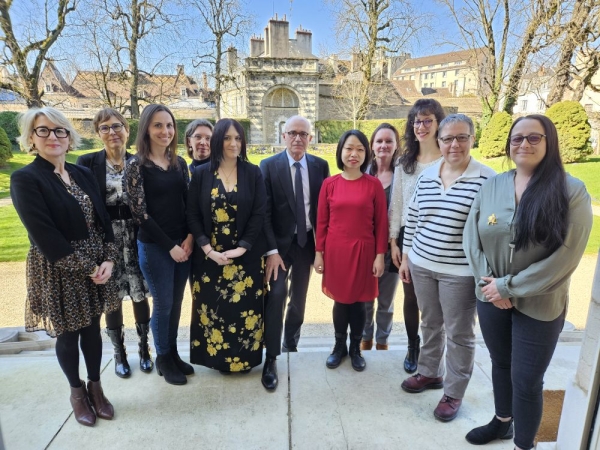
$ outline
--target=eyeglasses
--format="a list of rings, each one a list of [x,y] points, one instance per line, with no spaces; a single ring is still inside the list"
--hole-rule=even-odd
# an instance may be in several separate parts
[[[300,138],[304,140],[308,138],[309,134],[310,133],[305,132],[289,131],[286,132],[286,133],[290,138],[294,139],[299,136]]]
[[[510,144],[514,146],[521,145],[525,138],[531,145],[535,145],[539,144],[546,135],[541,134],[537,133],[532,133],[526,136],[520,135],[510,136]]]
[[[211,137],[206,135],[202,135],[196,134],[191,136],[190,135],[190,139],[200,140],[204,139],[210,141]]]
[[[459,134],[461,135],[451,136],[446,136],[438,138],[438,140],[447,145],[452,144],[455,139],[456,139],[456,141],[460,143],[464,143],[468,142],[472,135],[468,134]]]
[[[116,123],[109,126],[107,125],[103,125],[99,127],[99,132],[103,134],[109,134],[111,129],[116,133],[120,132],[123,129],[124,125],[120,123]]]
[[[434,121],[436,120],[432,119],[426,119],[424,120],[417,120],[413,121],[413,127],[418,128],[422,125],[426,128],[430,128]]]
[[[32,129],[36,135],[41,138],[48,138],[51,132],[53,132],[57,139],[61,139],[66,138],[70,135],[70,131],[64,128],[56,128],[52,129],[44,126],[39,127]]]

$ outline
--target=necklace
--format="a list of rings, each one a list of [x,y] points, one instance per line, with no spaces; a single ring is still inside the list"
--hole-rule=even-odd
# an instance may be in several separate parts
[[[230,171],[229,175],[225,175],[225,173],[223,169],[221,167],[220,169],[224,178],[226,183],[229,184],[229,179],[233,173],[237,168],[237,164],[236,167],[235,165],[231,171]]]
[[[119,163],[120,164],[116,164],[112,159],[107,156],[106,159],[107,163],[114,171],[118,173],[122,172],[124,168],[124,163],[122,158]]]

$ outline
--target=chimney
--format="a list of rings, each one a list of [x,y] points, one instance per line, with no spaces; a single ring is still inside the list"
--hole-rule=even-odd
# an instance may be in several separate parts
[[[184,65],[180,65],[182,64],[178,65],[177,66],[177,76],[180,77],[184,76]]]
[[[206,72],[203,72],[202,75],[202,86],[205,93],[208,91],[208,80]]]

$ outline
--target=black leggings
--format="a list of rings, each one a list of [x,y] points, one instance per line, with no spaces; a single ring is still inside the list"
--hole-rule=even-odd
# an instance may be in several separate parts
[[[81,386],[81,380],[79,374],[79,353],[78,344],[80,345],[85,361],[89,381],[100,381],[100,372],[102,352],[102,343],[100,331],[100,316],[92,318],[92,323],[87,327],[71,332],[65,332],[58,336],[55,348],[58,361],[69,382],[70,386],[76,388]]]
[[[418,335],[419,323],[420,321],[418,305],[413,283],[402,283],[404,296],[403,305],[403,310],[404,320],[407,336],[411,340],[416,339]],[[403,240],[405,227],[401,227],[398,240],[399,245],[402,250]]]
[[[137,302],[132,301],[134,316],[136,323],[148,323],[150,320],[150,309],[148,299]],[[106,324],[107,329],[119,329],[123,324],[123,302],[121,302],[120,309],[105,315]]]
[[[346,334],[349,326],[350,326],[350,337],[361,338],[365,324],[366,318],[366,306],[365,302],[358,302],[351,304],[345,304],[334,301],[333,312],[333,320],[335,332],[337,334]]]

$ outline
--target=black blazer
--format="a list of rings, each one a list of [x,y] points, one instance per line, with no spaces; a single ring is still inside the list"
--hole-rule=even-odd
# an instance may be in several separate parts
[[[94,175],[100,189],[100,194],[104,200],[106,197],[106,150],[104,149],[101,151],[87,154],[79,156],[76,162],[76,164],[88,167]],[[125,158],[126,161],[133,156],[126,151]]]
[[[73,248],[69,242],[88,238],[89,234],[84,215],[79,204],[67,190],[54,172],[54,165],[38,155],[32,163],[14,172],[11,177],[10,191],[14,206],[27,231],[31,244],[36,246],[49,261],[53,263],[73,253]],[[88,168],[66,163],[65,168],[76,183],[91,199],[100,225],[104,232],[104,242],[114,242],[114,237],[110,220],[94,176]]]
[[[262,256],[266,250],[266,243],[263,232],[266,198],[265,188],[260,169],[251,163],[239,160],[237,166],[237,201],[236,224],[238,239],[238,245],[248,250],[242,257],[242,261]],[[210,164],[205,164],[194,169],[188,192],[187,213],[188,226],[198,247],[202,247],[210,242],[210,236],[213,228],[211,206],[211,192],[215,177],[214,172],[210,170]],[[203,255],[202,249],[198,248],[194,251],[199,255]]]
[[[285,151],[261,161],[260,166],[265,182],[267,194],[267,201],[265,227],[268,251],[277,249],[282,258],[287,254],[295,234],[296,224],[295,199],[288,157]],[[322,183],[329,175],[329,167],[326,160],[306,153],[310,191],[310,202],[309,219],[313,229],[316,230],[316,221],[318,198]]]

